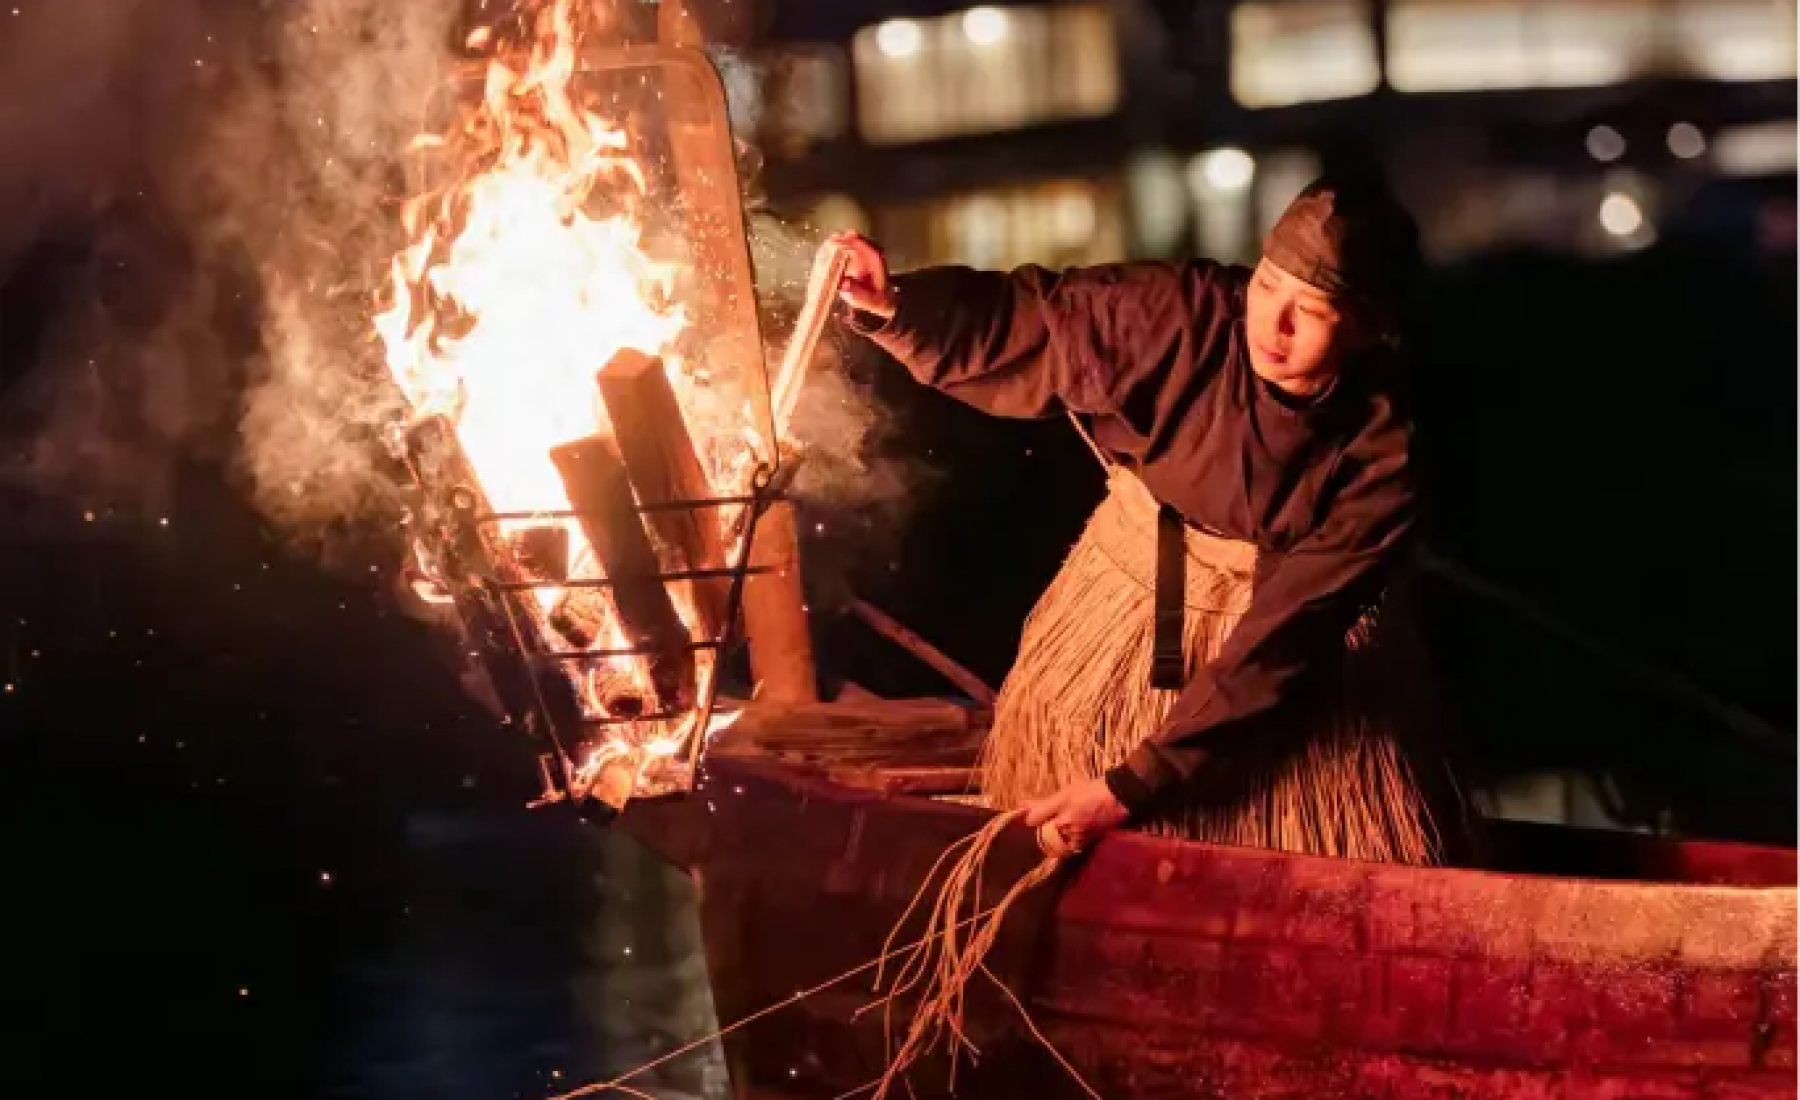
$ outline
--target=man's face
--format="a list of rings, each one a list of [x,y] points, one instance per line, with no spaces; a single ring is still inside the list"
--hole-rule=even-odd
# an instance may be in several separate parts
[[[1263,258],[1254,271],[1247,291],[1245,329],[1252,367],[1259,376],[1285,391],[1304,396],[1320,391],[1334,378],[1342,350],[1349,337],[1349,324],[1332,297]]]

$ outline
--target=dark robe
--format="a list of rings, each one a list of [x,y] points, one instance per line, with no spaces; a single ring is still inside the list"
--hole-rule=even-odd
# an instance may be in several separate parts
[[[1247,269],[1198,261],[1107,265],[1056,273],[1031,265],[1007,274],[941,266],[894,277],[898,311],[886,322],[859,314],[852,322],[923,382],[993,415],[1025,419],[1074,413],[1104,450],[1138,474],[1154,495],[1204,530],[1255,544],[1260,552],[1252,603],[1222,652],[1185,686],[1167,724],[1106,777],[1110,789],[1137,815],[1150,810],[1302,694],[1321,663],[1342,653],[1347,629],[1380,597],[1388,567],[1412,529],[1415,509],[1410,424],[1396,401],[1387,364],[1373,356],[1349,363],[1325,393],[1302,401],[1261,380],[1252,370],[1243,328]]]

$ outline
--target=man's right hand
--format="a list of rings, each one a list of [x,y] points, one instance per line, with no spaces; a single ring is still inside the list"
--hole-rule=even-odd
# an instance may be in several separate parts
[[[839,288],[839,297],[854,309],[885,319],[893,316],[897,305],[885,258],[877,246],[862,236],[852,233],[839,233],[831,236],[828,241],[846,251],[848,261]]]

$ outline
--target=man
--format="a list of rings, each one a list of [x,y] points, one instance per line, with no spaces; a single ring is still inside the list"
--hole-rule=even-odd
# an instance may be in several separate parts
[[[1109,468],[1111,491],[1026,625],[1018,659],[1002,690],[982,768],[983,792],[997,809],[1026,805],[1028,825],[1048,824],[1075,847],[1129,821],[1208,840],[1416,864],[1445,858],[1444,811],[1457,811],[1440,759],[1407,723],[1405,680],[1396,681],[1403,632],[1392,614],[1373,615],[1415,522],[1409,422],[1396,400],[1392,348],[1400,306],[1420,266],[1416,228],[1385,190],[1324,179],[1306,188],[1273,227],[1254,271],[1209,262],[1116,264],[1056,273],[1028,266],[1007,274],[944,266],[891,277],[877,247],[855,235],[837,238],[852,257],[839,294],[855,311],[851,322],[926,383],[999,417],[1072,416]]]

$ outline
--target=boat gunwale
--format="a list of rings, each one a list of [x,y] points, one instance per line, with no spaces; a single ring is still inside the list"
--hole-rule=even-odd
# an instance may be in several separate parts
[[[1421,957],[1464,958],[1606,968],[1660,967],[1696,971],[1791,971],[1796,965],[1796,911],[1800,889],[1790,885],[1724,885],[1542,874],[1474,868],[1421,868],[1230,846],[1118,831],[1078,857],[1058,885],[1057,922],[1184,939],[1198,936],[1316,946],[1336,944]],[[746,780],[775,796],[805,804],[820,800],[853,813],[883,812],[965,822],[972,833],[995,812],[965,803],[873,791],[838,783],[812,769],[754,757],[732,757],[709,764],[726,786],[746,790]],[[853,865],[870,859],[849,836],[838,862]],[[1019,825],[1014,843],[1032,843]]]

